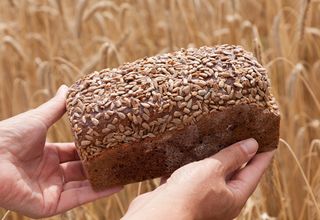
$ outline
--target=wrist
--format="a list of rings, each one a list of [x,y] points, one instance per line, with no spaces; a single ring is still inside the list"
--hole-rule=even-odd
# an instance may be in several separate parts
[[[157,204],[156,208],[150,209],[147,211],[151,214],[148,216],[152,217],[149,219],[160,219],[158,220],[165,219],[190,220],[194,219],[193,216],[193,212],[191,212],[189,208],[178,203],[171,203],[168,201],[165,206],[164,202],[166,201]]]
[[[190,220],[194,219],[195,215],[194,211],[192,202],[178,196],[171,195],[167,192],[161,192],[161,195],[156,196],[154,199],[147,203],[142,207],[138,208],[140,209],[135,212],[131,213],[129,209],[129,215],[125,215],[123,220],[131,219],[129,220],[138,219],[149,219],[160,220],[165,219]]]
[[[167,207],[163,207],[163,204],[158,204],[157,207],[151,208],[153,207],[144,207],[132,214],[126,215],[121,219],[124,220],[133,220],[138,219],[136,220],[144,219],[163,220],[163,219],[190,220],[194,219],[193,215],[189,211],[188,209],[182,209],[178,208],[175,206]]]

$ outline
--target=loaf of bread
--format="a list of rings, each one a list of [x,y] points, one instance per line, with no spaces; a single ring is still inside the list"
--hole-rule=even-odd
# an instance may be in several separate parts
[[[184,49],[171,53],[140,59],[113,69],[107,69],[84,76],[71,86],[67,98],[67,112],[71,123],[77,149],[88,177],[94,189],[99,190],[116,185],[121,185],[167,175],[187,163],[205,158],[238,141],[253,137],[259,142],[259,152],[271,150],[277,147],[279,138],[279,129],[280,117],[278,107],[270,91],[270,82],[268,78],[266,69],[262,67],[252,55],[239,46],[227,45],[220,45],[215,47],[207,47]]]

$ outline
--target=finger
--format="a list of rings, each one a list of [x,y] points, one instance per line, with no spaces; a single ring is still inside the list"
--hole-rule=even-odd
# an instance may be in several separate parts
[[[276,151],[269,151],[271,152],[266,152],[257,154],[247,165],[236,174],[233,177],[227,184],[233,193],[238,196],[238,199],[241,204],[245,203],[246,201],[249,197],[254,191],[258,184],[258,183],[264,172],[270,163],[272,159],[275,152]]]
[[[80,181],[74,181],[68,182],[64,184],[63,189],[64,191],[70,189],[74,188],[78,188],[87,186],[91,186],[90,182],[88,181],[90,180],[84,180]]]
[[[77,181],[86,179],[86,175],[83,168],[81,161],[70,161],[72,162],[68,162],[60,164],[61,169],[63,173],[64,178],[64,182]]]
[[[76,161],[80,160],[79,156],[78,154],[74,143],[46,143],[46,147],[50,147],[49,146],[57,149],[57,151],[60,161],[60,163],[62,163],[70,161]]]
[[[211,157],[212,158],[220,161],[223,166],[223,171],[225,176],[227,176],[231,173],[239,168],[245,163],[249,161],[255,154],[256,153],[258,148],[258,144],[256,140],[251,138],[246,140],[238,142],[228,147],[223,149],[216,154]]]
[[[96,192],[90,187],[92,186],[82,186],[84,187],[75,188],[71,188],[62,192],[60,196],[60,198],[57,209],[57,213],[65,212],[66,211],[70,209],[81,205],[95,200],[101,198],[108,196],[117,192],[121,190],[123,187],[121,186],[110,188],[104,191]]]
[[[66,110],[66,96],[68,91],[68,87],[66,85],[62,85],[58,90],[55,96],[45,103],[36,108],[29,112],[34,116],[32,117],[36,117],[45,124],[47,128],[48,128],[59,119],[62,117]]]

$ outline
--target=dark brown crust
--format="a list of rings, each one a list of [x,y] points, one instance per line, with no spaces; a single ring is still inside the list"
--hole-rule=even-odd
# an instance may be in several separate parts
[[[113,185],[120,185],[161,176],[168,174],[184,164],[210,156],[224,147],[241,140],[252,137],[256,139],[260,145],[259,151],[266,151],[277,147],[279,136],[279,110],[274,98],[271,93],[267,71],[251,54],[239,46],[229,45],[219,45],[215,47],[187,48],[171,53],[140,59],[113,69],[107,69],[84,76],[71,86],[67,98],[67,109],[73,132],[77,149],[91,183],[95,190],[100,190]]]
[[[153,178],[163,176],[171,173],[178,168],[187,163],[205,158],[217,152],[221,149],[229,145],[238,141],[253,137],[259,142],[259,152],[268,151],[277,147],[279,138],[279,132],[280,116],[271,112],[254,104],[248,105],[244,104],[230,107],[221,112],[214,112],[205,116],[196,124],[189,125],[181,130],[177,130],[163,134],[154,138],[148,138],[136,143],[130,144],[122,144],[105,150],[97,157],[89,161],[84,163],[90,182],[95,190],[99,190],[116,185],[121,185]]]

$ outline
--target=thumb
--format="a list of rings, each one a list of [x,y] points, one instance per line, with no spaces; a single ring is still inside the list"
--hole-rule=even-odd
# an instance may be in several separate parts
[[[45,103],[34,109],[32,114],[40,119],[46,126],[48,128],[58,120],[62,117],[66,110],[66,96],[68,91],[68,87],[65,85],[61,85],[57,91],[55,96]]]
[[[258,149],[258,144],[256,140],[252,138],[245,140],[236,143],[228,147],[223,149],[216,154],[211,157],[212,158],[218,160],[223,164],[224,170],[224,174],[226,177],[228,176],[247,162],[255,155]]]
[[[237,201],[240,205],[244,204],[256,188],[263,174],[267,168],[270,164],[272,160],[275,150],[272,151],[260,153],[254,156],[252,160],[243,168],[233,176],[231,180],[228,183],[229,188],[237,197]]]

